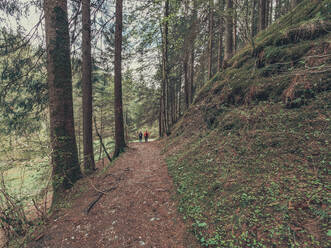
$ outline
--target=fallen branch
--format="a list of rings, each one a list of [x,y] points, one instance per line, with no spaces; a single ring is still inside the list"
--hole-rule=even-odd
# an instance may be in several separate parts
[[[95,205],[102,197],[104,195],[108,192],[115,190],[118,187],[113,187],[109,189],[102,192],[99,192],[98,197],[90,203],[85,212],[86,212],[87,216],[90,211]]]
[[[96,133],[99,138],[100,142],[107,157],[110,162],[112,162],[112,159],[107,151],[105,146],[102,140],[102,137],[99,132],[97,126],[96,122],[96,118],[94,116],[94,122]]]

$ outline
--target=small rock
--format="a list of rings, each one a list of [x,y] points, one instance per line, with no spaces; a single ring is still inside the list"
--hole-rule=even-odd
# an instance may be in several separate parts
[[[139,241],[139,245],[141,246],[145,246],[145,242],[143,241]]]

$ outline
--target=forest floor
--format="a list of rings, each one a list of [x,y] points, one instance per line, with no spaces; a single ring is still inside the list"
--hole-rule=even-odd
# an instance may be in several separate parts
[[[124,154],[119,157],[112,165],[104,169],[100,168],[103,163],[98,162],[99,172],[92,176],[81,180],[68,195],[68,199],[73,197],[76,199],[68,201],[68,205],[54,213],[41,233],[29,247],[49,247],[78,248],[125,247],[140,247],[171,248],[198,247],[195,243],[195,239],[187,231],[186,226],[177,212],[177,205],[174,199],[174,191],[172,180],[169,176],[166,164],[160,152],[160,145],[158,141],[145,143],[132,143]],[[91,203],[102,195],[88,213],[87,210]]]

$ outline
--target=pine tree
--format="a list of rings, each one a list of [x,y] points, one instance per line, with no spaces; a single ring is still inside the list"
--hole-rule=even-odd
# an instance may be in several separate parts
[[[225,59],[226,61],[233,57],[233,52],[233,1],[231,0],[227,0],[226,15],[226,24],[225,43]]]
[[[115,101],[114,108],[115,106],[115,146],[114,157],[116,157],[123,151],[126,146],[125,142],[124,129],[123,114],[122,91],[122,72],[121,74],[122,65],[121,67],[122,61],[122,18],[123,0],[116,0],[116,19],[115,42],[115,63],[114,61],[115,67],[115,85],[114,89]]]
[[[70,54],[70,44],[68,26],[67,1],[63,0],[54,1],[52,0],[45,0],[44,4],[45,18],[46,43],[47,49],[47,63],[48,83],[49,97],[50,129],[52,154],[54,199],[54,204],[58,199],[58,194],[70,187],[81,177],[81,173],[77,153],[77,149],[74,126],[72,90],[72,78]]]
[[[93,149],[92,126],[92,75],[91,52],[91,30],[90,7],[90,0],[82,0],[82,22],[83,26],[82,35],[82,52],[83,56],[82,63],[82,86],[83,118],[83,133],[84,155],[84,170],[88,173],[95,170],[94,153]]]
[[[266,27],[266,0],[260,0],[259,7],[259,31],[261,31],[265,29]]]

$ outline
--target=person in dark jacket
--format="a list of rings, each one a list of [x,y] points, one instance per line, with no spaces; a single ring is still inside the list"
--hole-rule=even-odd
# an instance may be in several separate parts
[[[143,133],[140,131],[138,135],[139,141],[140,142],[142,142]]]

